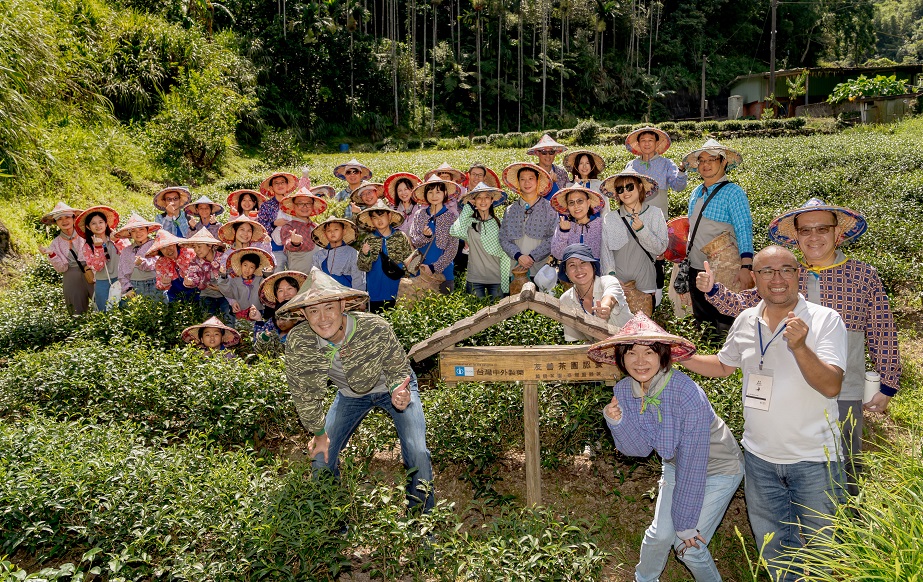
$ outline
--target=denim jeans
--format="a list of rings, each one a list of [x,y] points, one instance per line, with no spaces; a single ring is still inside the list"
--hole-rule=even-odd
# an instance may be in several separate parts
[[[821,462],[804,461],[790,464],[777,464],[766,461],[745,450],[746,479],[745,484],[745,494],[748,514],[758,550],[763,544],[764,536],[769,533],[774,533],[773,539],[764,546],[763,555],[769,563],[773,581],[778,578],[784,582],[795,581],[802,576],[798,564],[779,556],[787,549],[797,549],[810,542],[812,537],[831,537],[829,526],[837,505],[843,500],[843,470],[841,461]]]
[[[671,510],[675,484],[675,464],[664,462],[659,494],[656,505],[654,520],[645,532],[640,552],[640,560],[635,570],[635,580],[639,582],[658,581],[665,566],[671,546],[675,549],[678,559],[685,564],[696,581],[720,581],[721,577],[707,546],[721,521],[731,500],[743,477],[743,465],[736,475],[713,475],[707,477],[702,508],[696,527],[706,544],[698,542],[699,548],[693,547],[683,550],[683,541],[677,536],[672,521]]]
[[[159,302],[167,301],[163,291],[158,290],[156,287],[156,279],[151,279],[149,280],[132,280],[131,282],[132,288],[136,294],[153,299]]]
[[[199,300],[202,304],[205,310],[210,314],[218,317],[227,324],[234,324],[235,318],[231,310],[229,302],[223,297],[216,297],[200,296]]]
[[[500,284],[487,284],[466,282],[466,293],[471,294],[477,297],[482,298],[489,296],[496,299],[501,299],[503,295]]]
[[[118,280],[114,278],[111,282],[105,278],[105,273],[97,273],[97,277],[94,288],[94,302],[98,311],[102,312],[107,311],[107,305],[109,293],[111,285]]]
[[[424,512],[430,511],[434,505],[434,492],[431,484],[426,492],[420,487],[421,481],[432,482],[433,476],[431,456],[426,444],[426,424],[419,395],[416,376],[412,373],[410,382],[411,402],[404,411],[399,411],[391,404],[391,395],[387,392],[365,395],[357,398],[346,396],[339,391],[326,415],[325,430],[329,440],[328,463],[324,463],[321,454],[312,461],[314,470],[329,469],[335,476],[339,477],[338,455],[367,414],[376,406],[385,410],[393,420],[400,443],[403,464],[410,474],[406,490],[408,503],[414,509],[422,503]]]
[[[273,250],[272,253],[274,261],[274,268],[273,272],[278,272],[286,270],[288,263],[288,258],[284,250]]]

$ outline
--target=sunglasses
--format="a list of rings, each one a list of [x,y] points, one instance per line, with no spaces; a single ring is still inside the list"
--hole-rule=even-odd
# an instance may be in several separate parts
[[[349,169],[344,172],[345,175],[351,175],[358,174],[361,172],[357,169]]]
[[[624,186],[618,186],[614,187],[614,191],[618,196],[624,192],[633,192],[635,189],[635,183],[629,183]]]
[[[556,150],[552,149],[544,149],[540,150],[536,150],[537,154],[542,155],[554,155],[557,153]]]

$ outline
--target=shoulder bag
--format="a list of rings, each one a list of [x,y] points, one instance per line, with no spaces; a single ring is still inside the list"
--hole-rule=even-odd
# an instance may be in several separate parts
[[[678,266],[678,272],[673,284],[675,291],[682,295],[690,292],[690,266],[688,254],[692,247],[696,232],[707,206],[714,197],[728,182],[724,181],[717,185],[704,201],[702,208],[697,218],[687,243],[687,256]]]

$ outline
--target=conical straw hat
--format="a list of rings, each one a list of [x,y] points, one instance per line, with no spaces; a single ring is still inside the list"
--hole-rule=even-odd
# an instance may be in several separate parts
[[[298,312],[307,307],[334,301],[346,300],[346,311],[356,310],[364,305],[369,300],[366,292],[344,286],[318,268],[313,266],[308,278],[302,286],[298,294],[277,312],[277,316],[293,312]]]

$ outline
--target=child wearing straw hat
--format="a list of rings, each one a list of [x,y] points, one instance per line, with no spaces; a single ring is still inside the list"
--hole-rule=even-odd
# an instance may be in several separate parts
[[[509,293],[511,262],[510,258],[502,249],[499,238],[500,222],[495,213],[495,207],[505,201],[506,196],[500,188],[490,186],[482,181],[460,198],[462,212],[451,228],[450,235],[468,243],[469,257],[466,281],[466,292],[479,297],[491,296],[499,299]]]
[[[432,175],[429,179],[414,189],[414,197],[419,203],[428,205],[414,216],[414,222],[410,236],[411,242],[415,248],[421,249],[423,256],[419,269],[421,273],[427,275],[441,274],[446,278],[440,285],[440,292],[444,294],[449,293],[454,287],[454,260],[459,248],[458,239],[450,234],[451,228],[457,218],[457,213],[447,205],[447,201],[457,195],[460,187],[454,182],[445,180],[437,175]]]
[[[190,228],[186,214],[182,210],[191,200],[191,194],[186,187],[168,187],[157,193],[153,198],[153,205],[161,213],[155,216],[155,220],[164,230],[177,237],[184,238],[189,236]]]
[[[251,306],[249,317],[254,323],[253,347],[255,354],[267,357],[279,357],[283,355],[288,332],[304,318],[294,316],[276,317],[277,311],[285,306],[297,293],[307,278],[306,274],[293,271],[279,271],[265,278],[259,286],[259,298],[264,307],[262,313]]]
[[[255,248],[271,252],[271,246],[264,227],[258,222],[245,215],[241,215],[219,227],[218,238],[229,247],[219,255],[219,266],[227,267],[227,260],[233,251],[246,248]]]
[[[117,305],[121,298],[121,288],[118,278],[119,264],[121,251],[128,243],[123,240],[113,240],[112,233],[119,223],[119,217],[115,210],[106,206],[96,206],[83,211],[77,218],[74,225],[78,233],[85,238],[84,253],[88,265],[95,273],[94,301],[98,311],[106,311]]]
[[[168,302],[183,300],[195,300],[199,297],[197,289],[187,288],[183,283],[185,277],[192,262],[197,256],[191,248],[183,248],[178,245],[185,240],[172,234],[164,228],[156,233],[154,241],[145,256],[149,258],[156,258],[155,269],[156,274],[155,283],[157,289],[165,293]]]
[[[84,273],[88,268],[84,254],[84,245],[75,228],[75,219],[81,211],[73,208],[63,202],[58,202],[52,211],[42,217],[41,222],[46,225],[55,224],[60,231],[48,247],[39,247],[40,251],[45,255],[55,270],[63,275],[64,299],[69,313],[76,315],[86,312],[89,306],[89,301],[93,294],[93,285],[88,283]]]
[[[314,267],[320,268],[324,272],[342,285],[362,291],[366,291],[366,273],[358,268],[358,251],[350,245],[356,241],[357,235],[356,227],[353,222],[345,219],[330,216],[313,230],[312,236],[317,246],[314,256]]]
[[[295,175],[287,172],[275,172],[261,182],[260,191],[267,198],[261,205],[256,219],[265,228],[271,239],[271,249],[276,267],[281,270],[285,270],[287,263],[287,258],[281,238],[279,229],[292,218],[281,209],[281,203],[286,196],[297,189],[298,180]]]
[[[188,217],[190,235],[194,234],[202,229],[207,229],[216,238],[220,224],[216,217],[224,212],[224,207],[214,202],[208,197],[203,195],[198,199],[185,206],[184,210]]]
[[[221,320],[213,316],[201,324],[191,326],[184,329],[181,336],[184,342],[194,345],[209,355],[214,355],[229,359],[235,358],[236,354],[230,349],[240,343],[240,333],[224,324]]]
[[[236,321],[251,320],[252,308],[262,314],[263,306],[259,299],[258,291],[263,279],[263,274],[273,269],[272,256],[269,252],[254,248],[246,248],[233,251],[228,260],[228,268],[223,267],[219,268],[220,276],[216,281],[217,287],[228,303]],[[235,276],[229,276],[229,271],[233,272]]]
[[[662,475],[653,521],[642,539],[639,562],[635,569],[635,580],[658,580],[672,549],[697,581],[722,580],[708,546],[744,475],[743,456],[735,438],[722,419],[716,414],[703,390],[683,372],[673,368],[673,363],[691,358],[697,348],[688,340],[668,333],[641,313],[624,325],[617,334],[590,347],[587,355],[595,362],[615,364],[624,376],[614,387],[612,400],[602,411],[618,452],[629,456],[646,457],[656,451],[662,460]]]
[[[386,198],[388,205],[393,204],[393,200],[385,190],[383,184],[375,182],[363,181],[359,186],[352,190],[350,197],[350,203],[345,210],[344,217],[350,219],[354,219],[359,212],[374,205],[378,199]]]
[[[604,198],[593,190],[581,185],[574,185],[559,190],[551,199],[551,206],[559,213],[560,217],[551,242],[551,253],[556,259],[561,260],[565,248],[570,245],[579,243],[586,244],[592,251],[594,257],[599,258],[602,241],[603,221],[601,214],[596,210],[602,207]]]
[[[648,126],[633,131],[626,137],[625,146],[627,150],[637,157],[626,164],[625,169],[631,169],[650,178],[659,188],[651,194],[648,204],[661,210],[666,220],[668,218],[669,204],[668,193],[670,189],[679,192],[687,188],[688,180],[685,161],[678,166],[674,162],[662,156],[671,145],[670,135],[659,128]]]
[[[370,308],[374,313],[394,305],[397,295],[400,280],[405,274],[403,262],[411,253],[411,245],[409,237],[396,228],[403,222],[403,216],[386,204],[384,200],[380,199],[375,205],[360,212],[357,216],[358,226],[370,234],[363,241],[357,261],[358,268],[366,273],[366,283],[370,301]]]
[[[157,290],[155,281],[156,275],[155,267],[157,258],[150,258],[145,255],[154,243],[150,236],[163,228],[159,224],[149,221],[138,215],[133,213],[127,222],[113,234],[114,239],[127,241],[127,245],[121,251],[119,263],[118,275],[121,286],[122,298],[126,299],[139,295],[158,301],[164,301],[163,293]]]
[[[281,204],[282,211],[292,216],[292,220],[281,227],[280,235],[286,253],[288,269],[308,273],[313,265],[313,256],[315,245],[312,236],[312,232],[316,226],[311,217],[321,214],[327,209],[327,202],[307,189],[303,188],[284,199]]]
[[[226,203],[229,209],[230,214],[235,217],[246,216],[255,219],[258,213],[259,207],[264,200],[262,194],[257,191],[248,189],[242,189],[231,192],[226,199]]]
[[[221,314],[225,320],[231,321],[231,308],[213,281],[219,276],[220,268],[219,256],[225,245],[206,229],[201,229],[188,239],[179,243],[181,247],[191,247],[195,254],[195,258],[191,262],[183,280],[183,285],[188,288],[198,290],[200,299],[206,310],[213,315]]]

